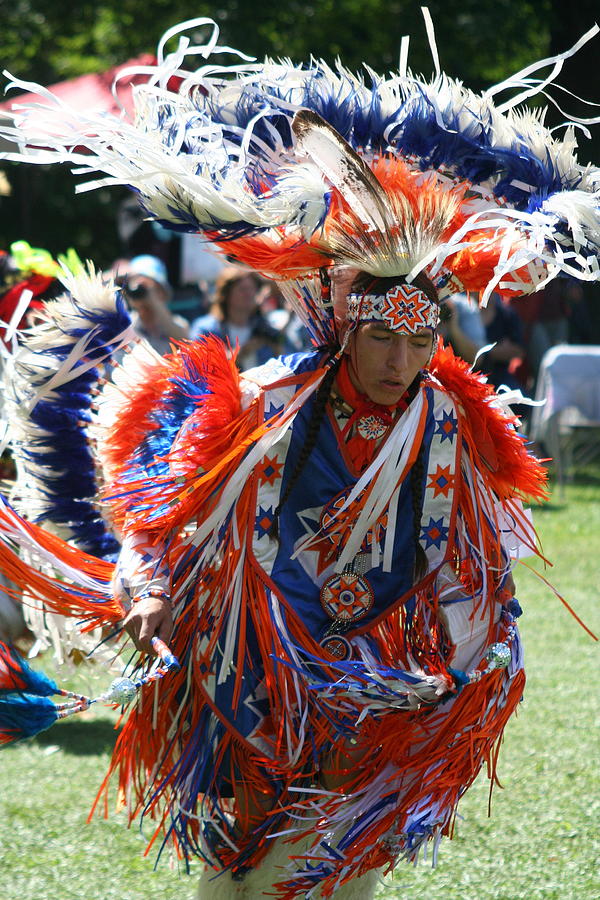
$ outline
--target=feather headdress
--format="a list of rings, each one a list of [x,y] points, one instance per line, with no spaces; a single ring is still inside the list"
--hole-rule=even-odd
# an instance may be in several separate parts
[[[106,177],[83,184],[83,190],[112,183],[129,184],[148,216],[173,229],[198,233],[223,252],[277,280],[318,341],[333,334],[332,306],[322,294],[318,273],[323,267],[348,266],[382,276],[403,275],[409,280],[424,270],[434,282],[441,297],[462,289],[479,292],[484,303],[494,289],[505,295],[530,293],[560,273],[587,280],[600,280],[600,169],[578,164],[573,127],[568,127],[561,140],[545,126],[543,113],[517,108],[539,90],[542,94],[561,69],[563,61],[599,32],[595,26],[565,53],[533,65],[478,96],[439,71],[430,82],[404,71],[384,78],[367,69],[370,83],[339,66],[334,70],[319,60],[300,68],[288,62],[241,62],[226,68],[207,62],[191,74],[181,67],[186,53],[208,56],[217,49],[217,25],[205,47],[190,47],[184,31],[210,22],[196,19],[168,32],[169,40],[180,33],[177,49],[166,57],[162,40],[157,65],[146,84],[134,87],[135,120],[70,110],[40,86],[34,88],[45,102],[15,109],[13,126],[0,128],[0,135],[20,146],[5,158],[42,163],[59,161],[81,163],[80,173],[103,172]],[[536,83],[531,75],[549,65],[552,74]],[[499,94],[517,89],[518,94],[502,104]],[[14,79],[10,86],[30,91],[32,85]],[[178,76],[178,90],[168,88],[172,76]]]

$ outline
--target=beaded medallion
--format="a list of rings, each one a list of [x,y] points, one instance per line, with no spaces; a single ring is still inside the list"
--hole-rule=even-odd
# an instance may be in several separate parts
[[[362,416],[358,421],[357,426],[358,433],[364,438],[370,440],[378,439],[384,435],[388,426],[386,424],[383,419],[375,415]]]
[[[336,574],[327,579],[321,588],[320,597],[323,608],[330,618],[336,621],[347,625],[363,617],[372,607],[374,598],[372,590],[367,580],[356,572],[346,572]]]
[[[351,645],[347,639],[340,635],[335,634],[327,636],[321,640],[320,644],[322,648],[334,658],[340,660],[348,659],[351,655],[352,651]]]

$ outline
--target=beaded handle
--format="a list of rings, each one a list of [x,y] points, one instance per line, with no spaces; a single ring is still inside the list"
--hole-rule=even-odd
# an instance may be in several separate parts
[[[516,598],[512,598],[503,612],[503,616],[508,623],[505,639],[491,644],[486,650],[484,658],[488,665],[484,669],[477,668],[468,672],[451,668],[447,669],[453,677],[458,690],[468,684],[476,684],[486,675],[497,669],[507,668],[510,664],[512,659],[512,652],[511,647],[517,632],[515,620],[522,612]]]
[[[60,695],[70,699],[66,702],[56,706],[57,718],[63,718],[86,710],[94,703],[100,702],[108,704],[125,705],[135,698],[139,689],[144,685],[155,681],[180,668],[179,662],[165,642],[156,636],[151,641],[154,650],[163,664],[140,678],[135,680],[125,676],[115,679],[107,691],[95,698],[91,698],[68,691],[60,690]]]

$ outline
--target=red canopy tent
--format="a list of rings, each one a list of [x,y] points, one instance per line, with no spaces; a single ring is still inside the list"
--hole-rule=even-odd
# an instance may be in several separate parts
[[[148,81],[149,74],[143,71],[144,67],[156,66],[157,60],[154,54],[140,55],[103,72],[86,74],[48,86],[47,90],[73,110],[120,115],[123,108],[130,117],[133,111],[132,88]],[[3,215],[3,240],[6,245],[16,237],[26,236],[32,243],[46,246],[51,242],[43,230],[46,217],[56,214],[56,206],[45,202],[47,166],[34,167],[35,171],[22,174],[20,165],[11,170],[12,177],[7,197],[12,193],[13,197],[10,216]],[[10,114],[15,106],[48,103],[38,93],[18,93],[18,88],[13,88],[0,104],[0,125],[10,125]],[[103,252],[111,255],[116,252],[109,237],[98,252],[95,243],[93,249],[79,236],[78,248],[91,255]],[[96,205],[93,222],[85,219],[83,202],[78,208],[82,217],[94,233],[110,234],[114,227],[113,223],[103,229],[98,226],[98,211],[101,207]],[[14,145],[7,136],[0,136],[0,152],[9,153],[16,151]],[[118,103],[112,91],[115,77],[129,68],[133,70],[122,77],[117,84]],[[44,125],[44,113],[42,107],[36,114],[36,125],[38,129]],[[60,211],[63,221],[75,228],[64,207]],[[175,90],[182,79],[170,78],[169,87]],[[108,212],[102,207],[104,217],[101,222],[109,223]],[[48,119],[49,134],[52,134],[52,119]]]
[[[112,92],[112,87],[115,77],[121,72],[131,67],[142,67],[156,64],[156,57],[151,54],[143,54],[124,63],[111,68],[104,72],[87,74],[57,83],[48,87],[49,91],[73,108],[108,112],[119,114],[121,109]],[[144,83],[148,76],[143,73],[126,75],[118,84],[118,99],[128,113],[132,112],[132,89],[134,85]],[[40,101],[40,96],[33,93],[24,93],[18,94],[11,91],[6,100],[0,104],[0,115],[5,112],[11,112],[14,105]]]

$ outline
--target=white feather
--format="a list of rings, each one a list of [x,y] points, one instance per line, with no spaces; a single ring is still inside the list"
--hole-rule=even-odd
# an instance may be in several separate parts
[[[336,187],[357,216],[361,218],[366,226],[383,231],[391,224],[391,217],[385,192],[367,165],[341,136],[315,112],[305,109],[296,113],[292,123],[292,128],[296,138],[296,152],[307,155],[321,170],[326,178]]]

